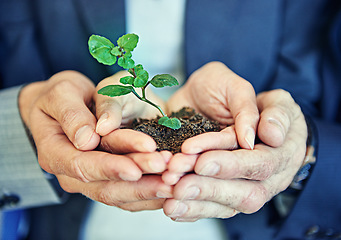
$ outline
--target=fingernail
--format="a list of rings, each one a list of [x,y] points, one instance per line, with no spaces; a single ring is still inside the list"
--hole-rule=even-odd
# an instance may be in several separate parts
[[[255,133],[255,132],[252,128],[248,128],[247,132],[246,133],[245,140],[252,151],[254,149]]]
[[[218,163],[212,162],[210,163],[209,163],[205,166],[204,167],[199,173],[201,175],[209,176],[213,176],[217,174],[220,170],[220,165],[216,164]]]
[[[180,217],[185,214],[188,210],[188,206],[185,204],[181,202],[178,202],[177,205],[173,211],[173,212],[168,216],[172,218],[176,218]]]
[[[278,120],[273,118],[269,118],[268,121],[270,123],[276,126],[280,131],[284,139],[285,135],[284,129],[282,125]]]
[[[194,186],[190,187],[186,190],[185,195],[183,198],[183,200],[191,200],[196,198],[200,193],[200,189],[198,188],[199,187]]]
[[[96,132],[100,134],[100,133],[104,134],[102,133],[105,132],[105,128],[107,124],[104,123],[108,120],[109,116],[109,114],[108,113],[104,113],[98,120],[96,128]]]
[[[75,145],[77,149],[84,147],[87,143],[88,144],[91,138],[94,133],[94,129],[90,126],[89,125],[85,125],[78,130],[75,135]]]

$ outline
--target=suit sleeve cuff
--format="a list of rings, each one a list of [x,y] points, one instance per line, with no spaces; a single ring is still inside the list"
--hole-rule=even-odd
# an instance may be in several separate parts
[[[30,141],[26,134],[26,131],[21,118],[18,106],[18,97],[21,87],[12,88],[0,91],[0,108],[1,112],[0,119],[0,198],[12,196],[19,200],[15,203],[2,205],[2,210],[20,208],[24,208],[59,203],[61,200],[49,181],[45,176],[37,161],[35,150],[31,145]]]

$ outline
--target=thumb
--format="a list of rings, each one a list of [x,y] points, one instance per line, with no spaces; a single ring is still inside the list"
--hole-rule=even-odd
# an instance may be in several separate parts
[[[245,149],[254,149],[255,136],[258,123],[259,119],[259,112],[257,106],[256,100],[256,96],[253,88],[251,84],[247,81],[236,75],[231,78],[228,84],[227,91],[228,99],[233,99],[228,103],[235,122],[235,128],[237,135],[238,141],[240,146]]]
[[[94,90],[95,89],[91,81],[83,75],[79,73],[71,71],[65,71],[54,75],[49,81],[49,86],[38,100],[38,107],[46,114],[53,118],[58,122],[69,139],[77,149],[84,150],[92,150],[98,146],[100,139],[99,135],[95,132],[96,120],[95,116],[93,115],[88,106],[92,102],[92,98]]]
[[[113,98],[108,96],[101,95],[96,92],[105,86],[118,83],[120,78],[127,75],[126,71],[121,71],[112,76],[106,78],[99,83],[96,88],[96,91],[94,95],[94,99],[96,107],[96,114],[98,121],[96,127],[96,131],[99,135],[103,136],[107,135],[114,130],[119,128],[122,122],[122,103],[122,97],[117,97]]]
[[[261,113],[259,125],[258,129],[258,133],[259,137],[264,143],[273,147],[278,147],[282,145],[292,124],[302,113],[300,108],[294,100],[290,94],[290,93],[280,89],[270,91],[261,93],[257,97],[257,101],[258,107]]]

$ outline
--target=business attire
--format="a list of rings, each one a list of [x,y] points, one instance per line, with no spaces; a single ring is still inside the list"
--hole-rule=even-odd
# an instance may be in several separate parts
[[[293,195],[294,203],[286,214],[280,214],[275,201],[271,201],[255,214],[249,215],[240,214],[230,219],[221,220],[229,234],[230,239],[274,239],[337,238],[341,230],[341,195],[340,190],[341,148],[340,102],[341,86],[337,65],[341,60],[335,51],[340,54],[338,33],[337,20],[337,11],[340,7],[338,1],[316,0],[288,1],[271,0],[242,2],[237,0],[222,1],[214,0],[188,0],[186,8],[185,29],[185,67],[187,76],[206,63],[212,61],[221,61],[238,74],[252,83],[257,93],[278,88],[288,90],[309,119],[314,130],[314,142],[318,143],[315,151],[317,160],[301,191],[287,189],[284,194]],[[87,39],[93,33],[103,35],[111,39],[116,39],[125,33],[124,1],[100,0],[96,1],[84,0],[60,0],[56,1],[38,0],[2,0],[0,4],[0,74],[1,81],[0,106],[1,112],[0,127],[0,192],[5,200],[2,209],[7,212],[17,209],[27,209],[27,221],[30,225],[29,232],[30,239],[75,239],[88,205],[88,200],[78,195],[69,195],[65,198],[62,192],[56,190],[54,179],[39,169],[34,151],[21,121],[16,98],[21,85],[30,82],[44,80],[62,70],[71,69],[82,72],[96,83],[105,77],[114,73],[119,68],[100,65],[87,52]],[[330,44],[327,36],[334,40]],[[63,219],[75,219],[69,222]]]

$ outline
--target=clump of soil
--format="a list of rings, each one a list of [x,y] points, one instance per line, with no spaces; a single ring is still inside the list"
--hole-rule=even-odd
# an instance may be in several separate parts
[[[195,112],[193,108],[185,107],[177,112],[173,112],[170,117],[177,117],[181,122],[181,128],[177,130],[174,130],[158,124],[158,118],[152,119],[136,119],[132,124],[132,129],[145,133],[151,136],[156,142],[158,151],[166,150],[170,151],[174,154],[180,152],[182,143],[188,138],[207,132],[218,131],[220,130],[220,126],[218,122],[209,119],[200,114]]]

